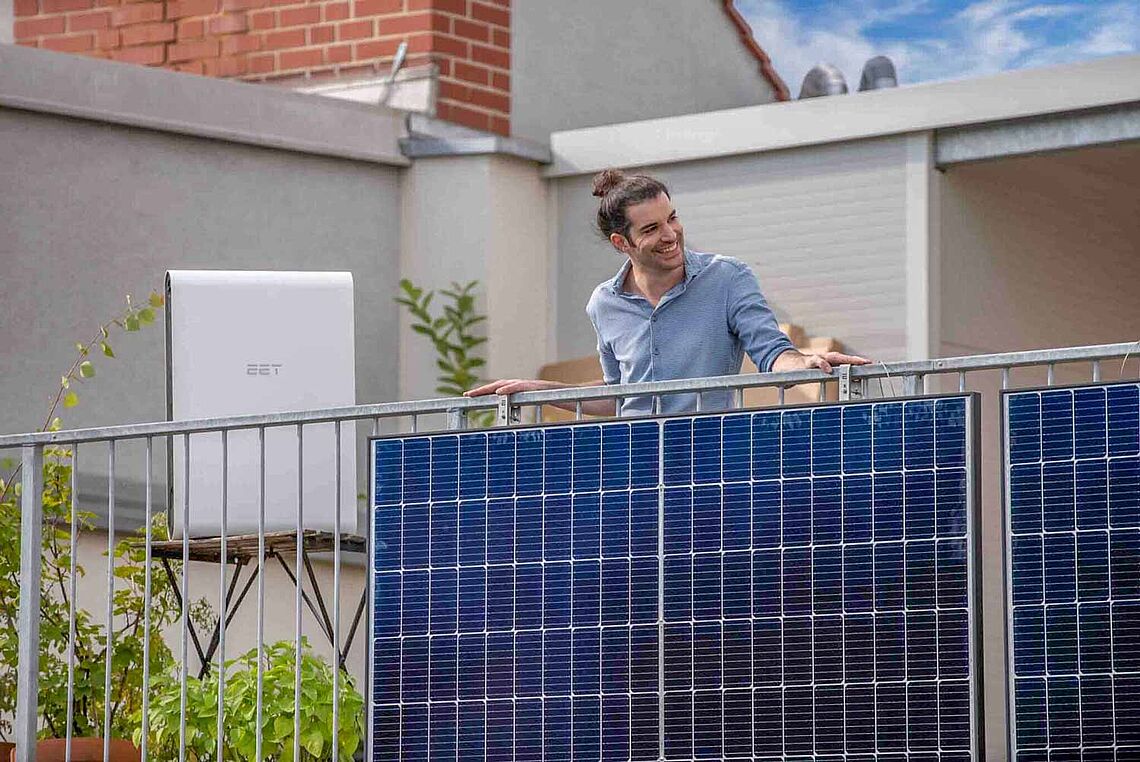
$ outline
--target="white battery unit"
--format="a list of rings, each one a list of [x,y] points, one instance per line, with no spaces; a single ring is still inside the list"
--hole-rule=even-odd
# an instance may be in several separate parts
[[[166,281],[168,414],[174,421],[349,406],[355,404],[354,297],[351,272],[168,271]],[[223,532],[223,478],[227,479],[225,532],[229,535],[256,533],[264,499],[264,528],[266,532],[296,529],[300,501],[303,529],[334,530],[339,508],[341,533],[357,532],[355,424],[341,422],[338,496],[335,423],[306,424],[299,441],[297,424],[264,428],[264,461],[258,429],[231,430],[227,437],[224,476],[222,433],[202,433],[189,436],[189,469],[187,473],[185,436],[172,437],[170,512],[174,537],[182,537],[186,512],[190,537],[215,537]]]

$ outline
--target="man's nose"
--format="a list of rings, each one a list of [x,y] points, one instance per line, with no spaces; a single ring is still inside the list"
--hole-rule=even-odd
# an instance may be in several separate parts
[[[665,225],[662,230],[663,231],[661,236],[662,240],[669,242],[675,240],[677,237],[677,231],[673,229],[671,225]]]

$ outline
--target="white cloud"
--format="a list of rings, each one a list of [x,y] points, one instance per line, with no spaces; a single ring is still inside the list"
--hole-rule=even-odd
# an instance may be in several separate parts
[[[1140,7],[1129,1],[1094,5],[1022,0],[977,0],[957,12],[936,16],[937,6],[929,0],[835,2],[810,16],[794,14],[792,0],[738,0],[737,5],[752,26],[755,36],[795,96],[806,73],[817,62],[830,62],[844,72],[850,89],[856,89],[864,62],[873,55],[888,55],[895,63],[902,83],[985,75],[1008,69],[1062,63],[1098,56],[1140,50]],[[877,42],[871,36],[876,27],[888,23],[894,28],[913,28],[911,35]],[[1066,39],[1056,39],[1059,26],[1068,32]]]

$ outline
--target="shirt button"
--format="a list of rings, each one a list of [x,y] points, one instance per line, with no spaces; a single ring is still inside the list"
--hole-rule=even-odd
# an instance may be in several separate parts
[[[652,322],[657,322],[658,317],[655,315],[651,318]]]

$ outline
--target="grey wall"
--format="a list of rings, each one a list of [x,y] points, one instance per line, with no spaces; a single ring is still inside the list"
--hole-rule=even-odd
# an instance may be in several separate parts
[[[620,0],[576,0],[570,3],[520,2],[512,5],[512,132],[515,136],[545,142],[552,131],[751,105],[774,101],[772,88],[759,72],[758,61],[748,52],[719,0]],[[583,56],[583,40],[591,53]],[[550,82],[562,83],[562,87],[551,89]]]
[[[143,301],[151,290],[161,291],[167,269],[349,270],[355,275],[358,402],[394,400],[398,392],[398,314],[392,299],[399,274],[399,157],[391,115],[326,99],[38,51],[0,47],[0,105],[0,134],[0,433],[19,433],[41,427],[60,378],[75,359],[75,342],[91,340],[101,324],[123,310],[127,293]],[[165,419],[165,333],[160,322],[135,334],[113,334],[114,359],[95,357],[96,377],[77,386],[80,406],[61,411],[66,429]],[[132,524],[142,502],[143,449],[140,443],[121,447],[117,506]],[[106,506],[105,449],[94,445],[83,450],[80,488],[89,506]],[[157,500],[164,503],[165,442],[156,443]]]
[[[13,43],[14,39],[14,0],[0,0],[0,44]]]
[[[394,168],[5,109],[0,112],[0,255],[5,271],[0,283],[0,395],[0,431],[15,432],[37,428],[49,396],[74,357],[74,342],[89,339],[99,323],[117,312],[127,292],[141,299],[152,289],[161,290],[166,269],[255,269],[350,270],[355,274],[358,366],[357,400],[372,402],[394,397],[397,383],[396,309],[391,300],[398,274],[398,182]],[[68,427],[163,419],[165,411],[163,330],[157,327],[114,340],[117,360],[97,360],[98,377],[79,390],[83,403],[67,416]]]

